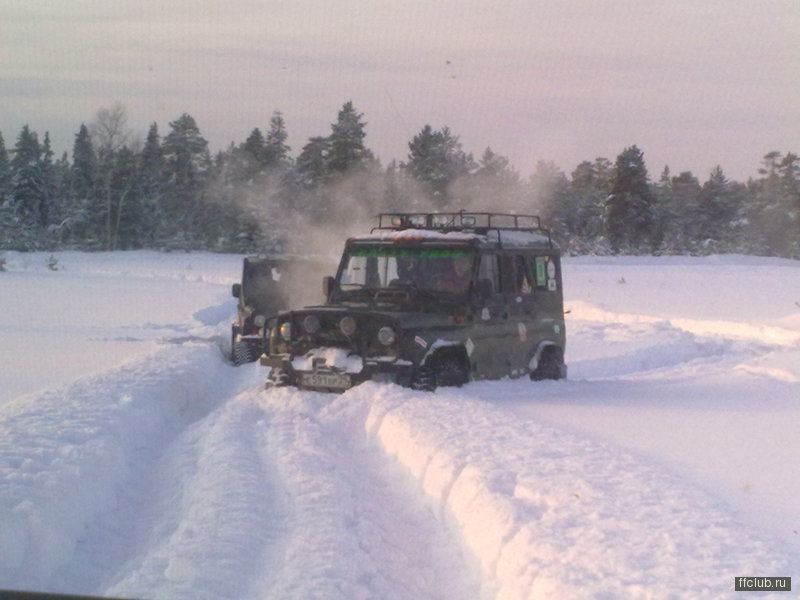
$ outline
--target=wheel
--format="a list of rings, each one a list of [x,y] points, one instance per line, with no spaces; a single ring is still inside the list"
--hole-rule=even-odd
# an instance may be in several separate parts
[[[431,369],[425,366],[417,368],[412,377],[409,387],[414,390],[434,392],[436,388],[436,379],[435,375]]]
[[[246,340],[238,339],[239,335],[239,330],[234,327],[231,338],[231,349],[230,358],[233,365],[237,366],[252,362],[258,359],[261,353],[259,344],[255,343],[251,340]]]
[[[563,351],[556,346],[548,346],[543,350],[536,369],[530,373],[530,378],[535,381],[550,380],[557,380],[562,378],[564,370],[564,364]]]
[[[468,374],[462,364],[454,357],[448,357],[439,364],[435,371],[436,382],[437,386],[445,386],[460,387],[468,382]]]
[[[453,354],[440,356],[435,356],[425,365],[418,368],[413,377],[410,385],[412,389],[432,392],[438,387],[460,387],[469,381],[469,372],[461,359]]]
[[[246,344],[242,342],[234,342],[231,348],[231,362],[238,367],[240,365],[250,362],[250,350]]]

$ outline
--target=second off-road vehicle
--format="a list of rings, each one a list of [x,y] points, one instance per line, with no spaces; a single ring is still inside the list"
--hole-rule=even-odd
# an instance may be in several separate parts
[[[444,214],[412,213],[381,214],[372,233],[348,239],[336,276],[323,279],[326,303],[281,313],[267,324],[268,339],[260,363],[271,368],[267,385],[294,385],[301,388],[340,392],[368,379],[393,382],[416,389],[433,390],[438,386],[461,385],[468,381],[528,375],[534,380],[566,377],[564,319],[560,251],[537,216],[461,212]]]
[[[236,320],[232,323],[231,346],[231,360],[235,365],[256,361],[262,353],[265,340],[264,325],[269,318],[295,304],[317,302],[323,299],[318,287],[305,284],[309,279],[318,279],[334,262],[318,256],[276,255],[272,256],[252,256],[244,258],[240,283],[232,284],[232,296],[238,299]]]

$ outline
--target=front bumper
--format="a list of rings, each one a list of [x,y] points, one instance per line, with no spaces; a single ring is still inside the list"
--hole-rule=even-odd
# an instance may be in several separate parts
[[[395,383],[405,386],[409,386],[415,369],[411,362],[389,357],[364,358],[352,356],[360,361],[360,370],[353,369],[353,362],[346,368],[329,364],[324,359],[312,358],[294,359],[289,355],[274,355],[262,354],[259,364],[273,368],[269,378],[276,385],[292,385],[301,389],[335,392],[342,392],[365,381],[371,380]],[[303,364],[300,369],[297,364]]]

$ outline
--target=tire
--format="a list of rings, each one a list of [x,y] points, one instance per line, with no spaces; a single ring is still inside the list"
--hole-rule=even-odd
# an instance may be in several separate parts
[[[531,380],[536,381],[561,379],[564,367],[563,351],[556,346],[548,346],[543,350],[536,369],[530,373]]]
[[[454,357],[448,357],[440,363],[435,371],[436,381],[437,386],[452,387],[460,387],[468,382],[468,375],[460,362]]]
[[[245,342],[238,342],[233,345],[232,357],[233,359],[233,364],[239,366],[253,361],[250,345]]]
[[[261,354],[259,345],[255,344],[248,340],[237,340],[239,329],[234,327],[232,331],[231,342],[231,348],[230,359],[233,365],[237,366],[256,361]]]
[[[409,386],[412,390],[433,392],[436,388],[436,379],[435,375],[429,367],[422,366],[415,371],[410,382]]]
[[[460,387],[469,381],[469,373],[462,361],[457,355],[449,354],[441,356],[434,356],[426,365],[419,367],[413,377],[410,385],[411,389],[434,392],[437,387]]]

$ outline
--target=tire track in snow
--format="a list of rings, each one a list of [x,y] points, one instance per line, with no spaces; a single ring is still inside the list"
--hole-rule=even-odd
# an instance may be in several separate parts
[[[0,487],[0,581],[8,588],[95,593],[103,576],[87,559],[102,557],[98,562],[112,569],[116,561],[124,561],[131,536],[140,517],[136,496],[146,484],[162,450],[192,423],[209,413],[220,400],[242,384],[242,376],[220,361],[218,349],[207,344],[189,344],[160,350],[94,376],[81,378],[67,386],[14,400],[3,406],[0,427],[9,433],[0,440],[2,478]],[[108,526],[115,521],[133,524],[130,529]]]
[[[264,432],[288,503],[284,561],[272,575],[264,580],[261,598],[391,598],[400,600],[470,598],[483,598],[481,575],[473,561],[466,556],[458,534],[439,518],[434,507],[404,470],[376,446],[365,430],[371,399],[352,391],[340,396],[281,389],[262,393],[257,401],[268,416],[269,430]]]
[[[280,541],[283,535],[283,498],[275,486],[276,478],[262,452],[264,415],[256,406],[238,397],[230,399],[175,440],[159,465],[159,472],[153,484],[154,492],[162,497],[150,516],[156,517],[143,541],[140,554],[127,561],[105,592],[114,596],[152,598],[175,598],[242,599],[259,597],[252,589],[252,581],[258,578],[264,563],[280,562]]]

